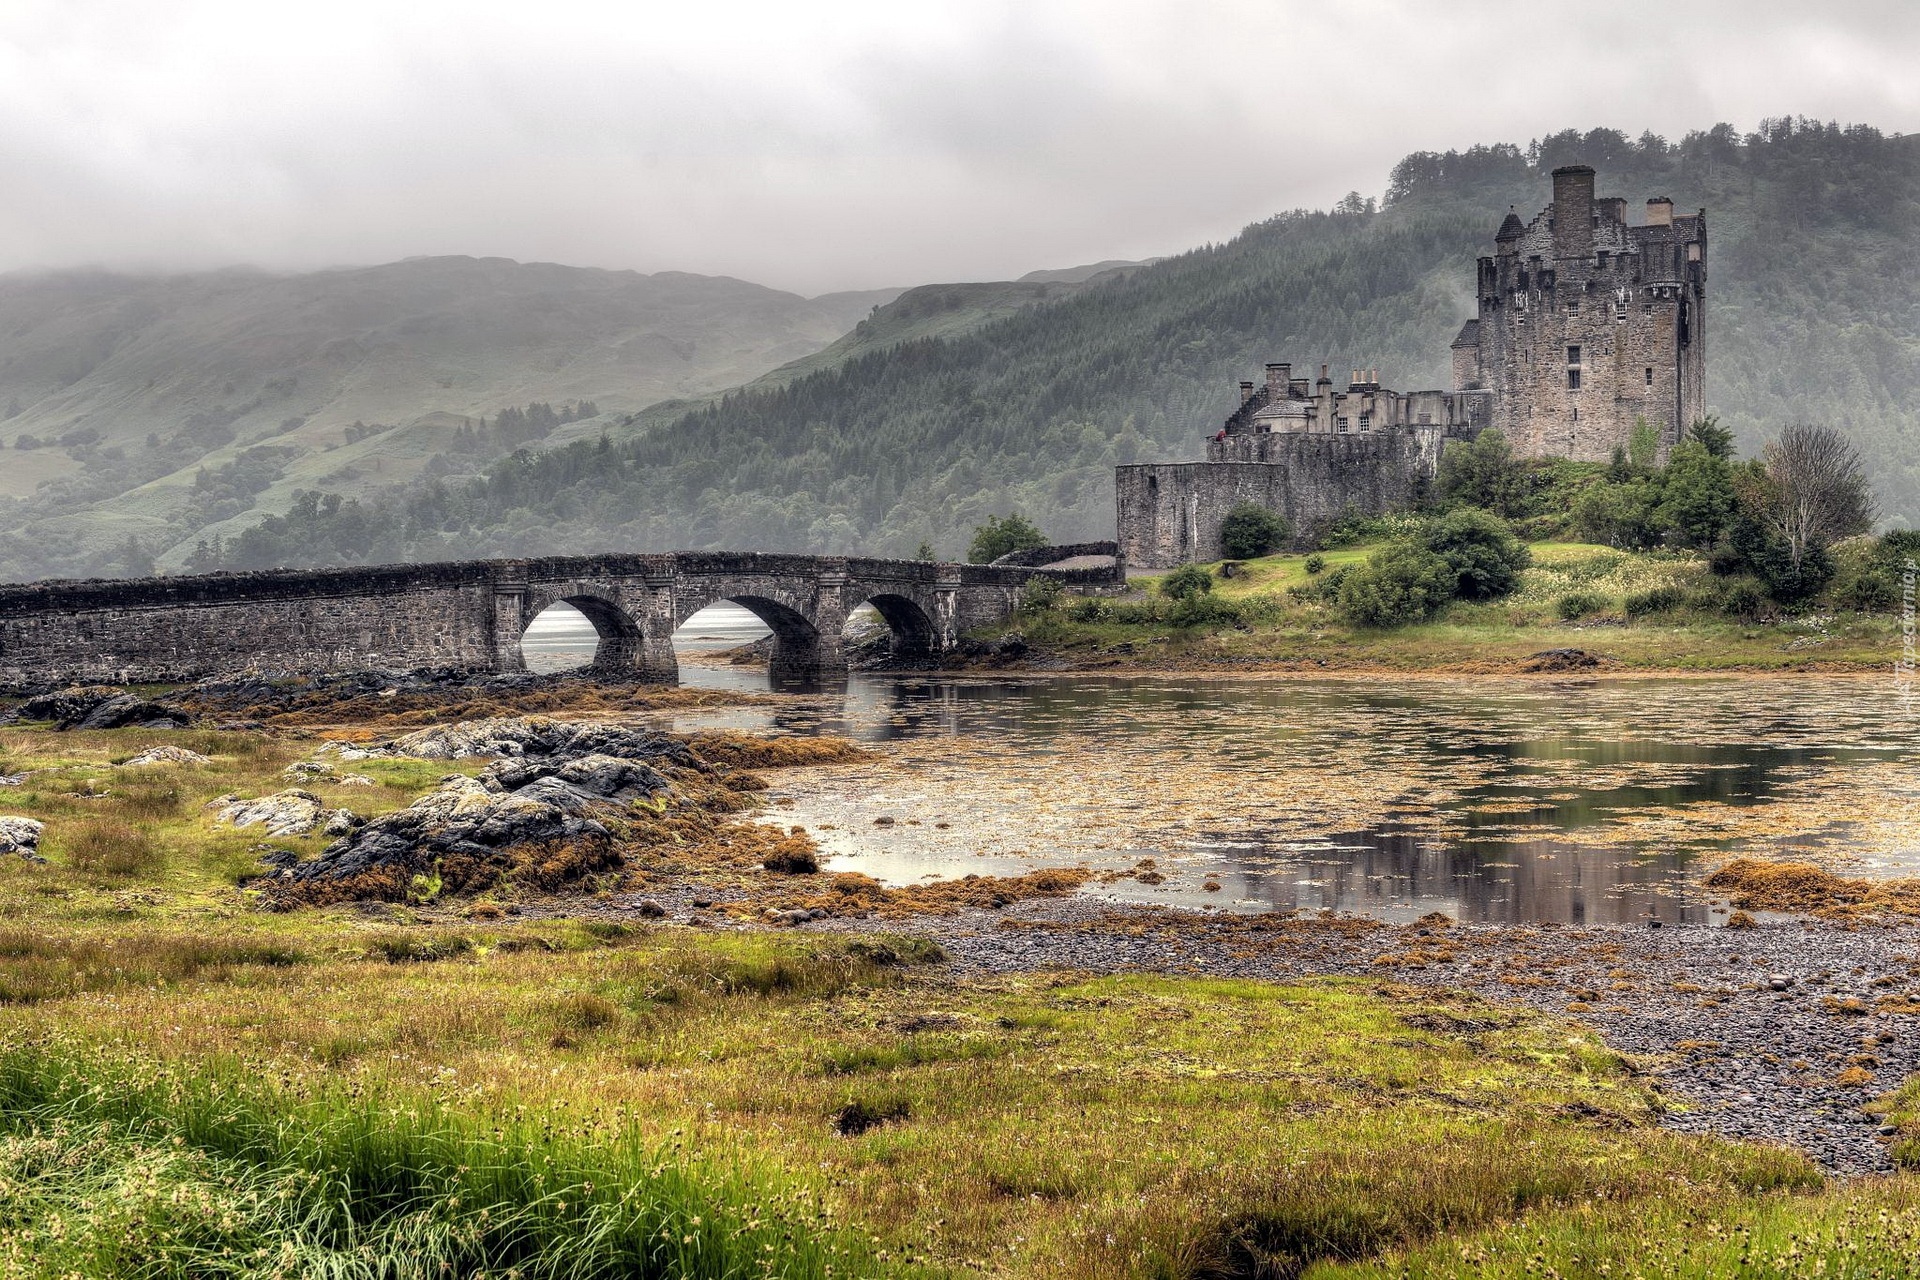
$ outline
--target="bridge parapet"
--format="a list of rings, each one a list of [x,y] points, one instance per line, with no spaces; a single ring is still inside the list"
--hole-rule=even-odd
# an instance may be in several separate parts
[[[712,602],[734,600],[759,615],[776,634],[775,669],[802,675],[845,666],[841,635],[849,612],[870,601],[888,623],[897,651],[938,654],[952,649],[966,631],[1010,617],[1024,582],[1037,575],[1096,579],[1103,571],[1055,571],[1030,567],[747,552],[682,552],[543,557],[311,570],[285,570],[120,580],[57,580],[0,587],[0,683],[20,688],[67,680],[170,681],[243,671],[300,672],[451,665],[490,670],[521,669],[520,636],[542,610],[563,601],[584,613],[601,637],[594,666],[668,680],[678,677],[671,639],[677,626]]]

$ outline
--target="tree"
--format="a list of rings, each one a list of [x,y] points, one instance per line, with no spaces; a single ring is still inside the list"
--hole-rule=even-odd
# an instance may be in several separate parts
[[[1734,439],[1732,431],[1719,425],[1717,416],[1709,415],[1694,422],[1688,430],[1689,439],[1703,446],[1711,456],[1721,459],[1731,459],[1734,453]]]
[[[937,556],[931,544],[926,541],[922,541],[916,551],[914,558],[920,561],[936,561]]]
[[[1523,514],[1527,492],[1522,466],[1513,458],[1510,444],[1500,430],[1488,427],[1470,441],[1448,441],[1438,465],[1436,480],[1437,494],[1444,503],[1480,507],[1509,519]]]
[[[1531,564],[1531,553],[1505,522],[1488,512],[1473,508],[1462,508],[1447,515],[1430,525],[1417,539],[1422,548],[1444,562],[1455,578],[1451,596],[1474,601],[1493,599],[1513,592],[1522,573]]]
[[[1605,481],[1589,485],[1574,501],[1571,514],[1573,532],[1584,540],[1627,549],[1646,549],[1659,545],[1661,538],[1661,524],[1655,514],[1662,494],[1651,480],[1641,477],[1618,482]]]
[[[1660,503],[1655,513],[1656,523],[1668,530],[1681,545],[1710,550],[1730,525],[1736,501],[1732,481],[1732,471],[1726,455],[1713,452],[1716,445],[1695,434],[1674,448],[1665,474]]]
[[[1827,425],[1791,424],[1761,452],[1768,484],[1751,487],[1758,520],[1771,536],[1783,544],[1796,572],[1811,553],[1843,538],[1871,530],[1876,508],[1859,452],[1841,433]]]
[[[1224,518],[1220,533],[1223,553],[1228,559],[1252,559],[1270,554],[1284,544],[1290,533],[1290,528],[1284,518],[1267,508],[1251,502],[1242,502],[1235,505]]]
[[[975,528],[968,552],[969,563],[984,564],[1016,551],[1035,549],[1048,545],[1047,538],[1038,527],[1017,513],[1011,513],[1003,518],[990,515],[985,523]]]
[[[1658,460],[1659,437],[1656,428],[1643,417],[1637,417],[1627,445],[1627,456],[1634,469],[1644,473],[1652,470]]]
[[[127,577],[149,577],[155,573],[155,560],[153,555],[144,549],[136,537],[130,534],[119,554],[120,566]]]

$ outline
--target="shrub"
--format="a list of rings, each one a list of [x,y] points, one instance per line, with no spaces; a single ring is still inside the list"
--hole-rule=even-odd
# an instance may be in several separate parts
[[[1374,554],[1363,569],[1345,573],[1338,587],[1337,606],[1343,617],[1357,625],[1390,628],[1425,620],[1453,600],[1458,576],[1453,567],[1439,555],[1413,543],[1398,542]]]
[[[1161,581],[1159,589],[1162,595],[1174,600],[1185,600],[1191,597],[1211,592],[1213,584],[1212,576],[1203,566],[1189,564],[1181,566],[1170,573]]]
[[[1489,428],[1482,431],[1471,441],[1450,441],[1445,447],[1437,469],[1436,486],[1442,501],[1481,508],[1511,517],[1523,514],[1528,488],[1523,466],[1513,458],[1510,445],[1499,429]]]
[[[1611,602],[1605,597],[1594,593],[1580,592],[1569,592],[1559,597],[1554,605],[1557,616],[1563,620],[1572,621],[1602,611]]]
[[[1057,603],[1064,593],[1064,587],[1057,578],[1037,576],[1028,579],[1022,589],[1019,608],[1022,613],[1036,614],[1048,611]]]
[[[1660,586],[1627,595],[1623,602],[1623,610],[1629,618],[1641,618],[1671,611],[1683,602],[1683,594],[1678,588],[1671,586]]]
[[[1067,608],[1068,617],[1074,621],[1085,623],[1098,622],[1106,619],[1108,615],[1107,601],[1098,597],[1080,597],[1072,601]]]
[[[1308,576],[1316,576],[1323,572],[1326,566],[1325,557],[1317,552],[1308,556],[1305,561],[1303,567]]]
[[[1243,502],[1233,506],[1221,525],[1221,539],[1224,556],[1231,559],[1250,559],[1268,555],[1285,543],[1290,531],[1287,522],[1274,511],[1250,502]]]
[[[1168,614],[1168,622],[1177,627],[1229,624],[1238,624],[1242,619],[1241,610],[1235,603],[1215,596],[1208,592],[1201,592],[1178,599]]]
[[[1455,585],[1451,594],[1467,600],[1482,601],[1510,594],[1518,584],[1521,574],[1531,563],[1531,555],[1505,522],[1488,512],[1474,508],[1464,508],[1450,513],[1430,526],[1420,540],[1425,550],[1441,558],[1455,574]]]
[[[1766,609],[1767,598],[1763,585],[1756,579],[1745,575],[1724,580],[1720,588],[1717,606],[1722,612],[1739,619],[1748,620],[1759,618]]]

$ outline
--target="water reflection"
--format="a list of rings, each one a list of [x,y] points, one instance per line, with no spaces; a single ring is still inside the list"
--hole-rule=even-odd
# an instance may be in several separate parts
[[[1220,679],[1175,677],[968,679],[854,674],[843,688],[727,714],[739,726],[837,734],[895,745],[884,767],[824,773],[798,796],[792,818],[819,829],[840,867],[894,881],[1080,862],[1121,871],[1152,856],[1167,882],[1119,881],[1098,890],[1116,898],[1240,909],[1328,908],[1406,920],[1434,909],[1470,921],[1673,922],[1723,919],[1691,888],[1691,867],[1702,854],[1757,846],[1855,859],[1865,872],[1920,871],[1920,838],[1906,820],[1920,804],[1920,762],[1896,703],[1875,682],[1853,679],[1593,681]],[[689,668],[685,682],[748,685],[765,674]]]

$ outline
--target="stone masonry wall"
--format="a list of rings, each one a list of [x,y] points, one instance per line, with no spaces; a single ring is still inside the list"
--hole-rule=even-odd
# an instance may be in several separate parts
[[[1372,515],[1414,503],[1434,473],[1446,431],[1418,429],[1345,436],[1277,435],[1259,437],[1263,461],[1140,464],[1116,468],[1116,513],[1122,556],[1130,567],[1156,569],[1221,559],[1220,528],[1228,512],[1240,502],[1251,502],[1279,513],[1290,523],[1296,548],[1307,547],[1350,508]]]

